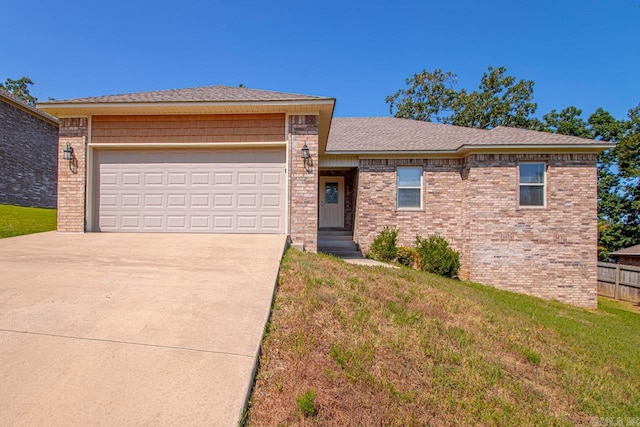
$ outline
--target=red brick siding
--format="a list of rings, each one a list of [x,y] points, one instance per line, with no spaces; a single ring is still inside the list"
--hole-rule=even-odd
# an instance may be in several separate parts
[[[318,202],[318,115],[297,115],[289,117],[290,158],[288,159],[289,199],[289,234],[294,244],[304,244],[305,250],[317,252]],[[313,163],[309,169],[309,171],[305,170],[301,154],[302,146],[307,143]]]
[[[418,233],[425,237],[431,234],[439,233],[446,237],[455,248],[461,251],[462,243],[462,205],[459,199],[460,188],[462,184],[460,173],[462,160],[452,159],[397,160],[385,159],[383,160],[360,160],[357,193],[357,213],[356,228],[354,237],[364,252],[368,251],[373,240],[384,226],[394,226],[399,229],[398,244],[409,246],[413,244]],[[423,210],[396,210],[396,170],[397,166],[421,166],[423,170]]]
[[[86,173],[86,138],[88,133],[87,118],[66,118],[60,120],[60,125],[58,151],[58,194],[57,229],[61,232],[85,232],[85,205]],[[74,160],[70,162],[61,158],[68,142],[74,150]]]
[[[596,155],[592,154],[514,155],[472,155],[463,160],[361,160],[358,193],[357,217],[355,239],[366,252],[375,236],[385,225],[399,227],[399,244],[412,244],[416,234],[424,236],[440,232],[461,254],[461,277],[503,289],[520,292],[590,308],[596,308],[597,265],[597,239]],[[522,161],[542,161],[547,163],[547,206],[543,208],[519,208],[518,203],[518,163]],[[419,165],[423,167],[424,211],[400,211],[395,208],[396,193],[395,168],[403,165]]]

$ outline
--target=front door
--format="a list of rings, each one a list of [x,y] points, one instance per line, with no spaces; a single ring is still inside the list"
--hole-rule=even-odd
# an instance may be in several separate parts
[[[344,177],[320,176],[319,200],[320,204],[319,211],[319,227],[324,228],[344,228]]]

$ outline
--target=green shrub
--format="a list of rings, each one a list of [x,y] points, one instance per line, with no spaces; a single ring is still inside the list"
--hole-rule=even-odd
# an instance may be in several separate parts
[[[312,389],[297,396],[296,399],[296,403],[298,407],[302,412],[305,417],[315,416],[317,412],[317,409],[315,405],[315,401],[316,395],[315,391]]]
[[[450,278],[456,276],[460,267],[459,253],[450,247],[445,238],[439,235],[433,235],[426,239],[424,239],[418,235],[416,238],[415,247],[422,261],[421,270],[433,273]]]
[[[397,262],[400,264],[408,267],[420,269],[421,263],[420,255],[416,249],[409,247],[404,246],[400,246],[397,250]]]
[[[384,228],[374,240],[370,250],[367,255],[367,257],[380,261],[392,261],[396,259],[397,251],[396,243],[398,232],[395,228],[384,227]]]

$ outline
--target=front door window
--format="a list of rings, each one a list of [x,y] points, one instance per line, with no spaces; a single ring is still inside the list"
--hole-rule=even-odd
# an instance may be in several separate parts
[[[337,204],[338,202],[338,183],[336,182],[327,182],[325,185],[325,203],[333,204]]]

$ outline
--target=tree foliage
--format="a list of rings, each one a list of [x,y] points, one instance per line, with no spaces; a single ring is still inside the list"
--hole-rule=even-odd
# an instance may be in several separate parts
[[[386,98],[391,113],[397,117],[486,129],[490,129],[497,126],[506,126],[530,128],[535,124],[531,117],[538,105],[532,101],[534,82],[529,80],[518,80],[512,76],[508,75],[506,67],[489,67],[482,77],[477,90],[470,92],[464,89],[456,90],[457,75],[437,69],[432,72],[425,70],[406,80],[407,88],[401,89]]]
[[[486,129],[498,126],[506,126],[537,130],[617,143],[615,147],[602,153],[598,161],[598,205],[599,257],[606,260],[609,252],[640,243],[640,105],[630,110],[626,120],[618,120],[600,107],[585,120],[582,116],[582,110],[572,105],[559,111],[553,109],[539,119],[534,116],[537,106],[533,99],[534,82],[530,80],[519,80],[507,74],[506,67],[489,68],[482,77],[477,90],[469,92],[464,89],[456,89],[457,75],[440,69],[430,71],[424,70],[405,80],[406,87],[385,98],[392,115],[403,118]]]
[[[635,245],[640,243],[640,105],[630,110],[628,114],[628,120],[612,124],[602,132],[612,132],[611,140],[617,142],[615,147],[604,152],[600,157],[598,167],[598,209],[599,253],[601,259],[607,259],[609,252]]]
[[[9,78],[6,79],[4,83],[0,83],[0,87],[10,93],[14,96],[24,101],[28,104],[33,106],[37,103],[37,98],[31,95],[29,90],[29,86],[34,84],[32,80],[28,77],[22,77],[16,80]]]

